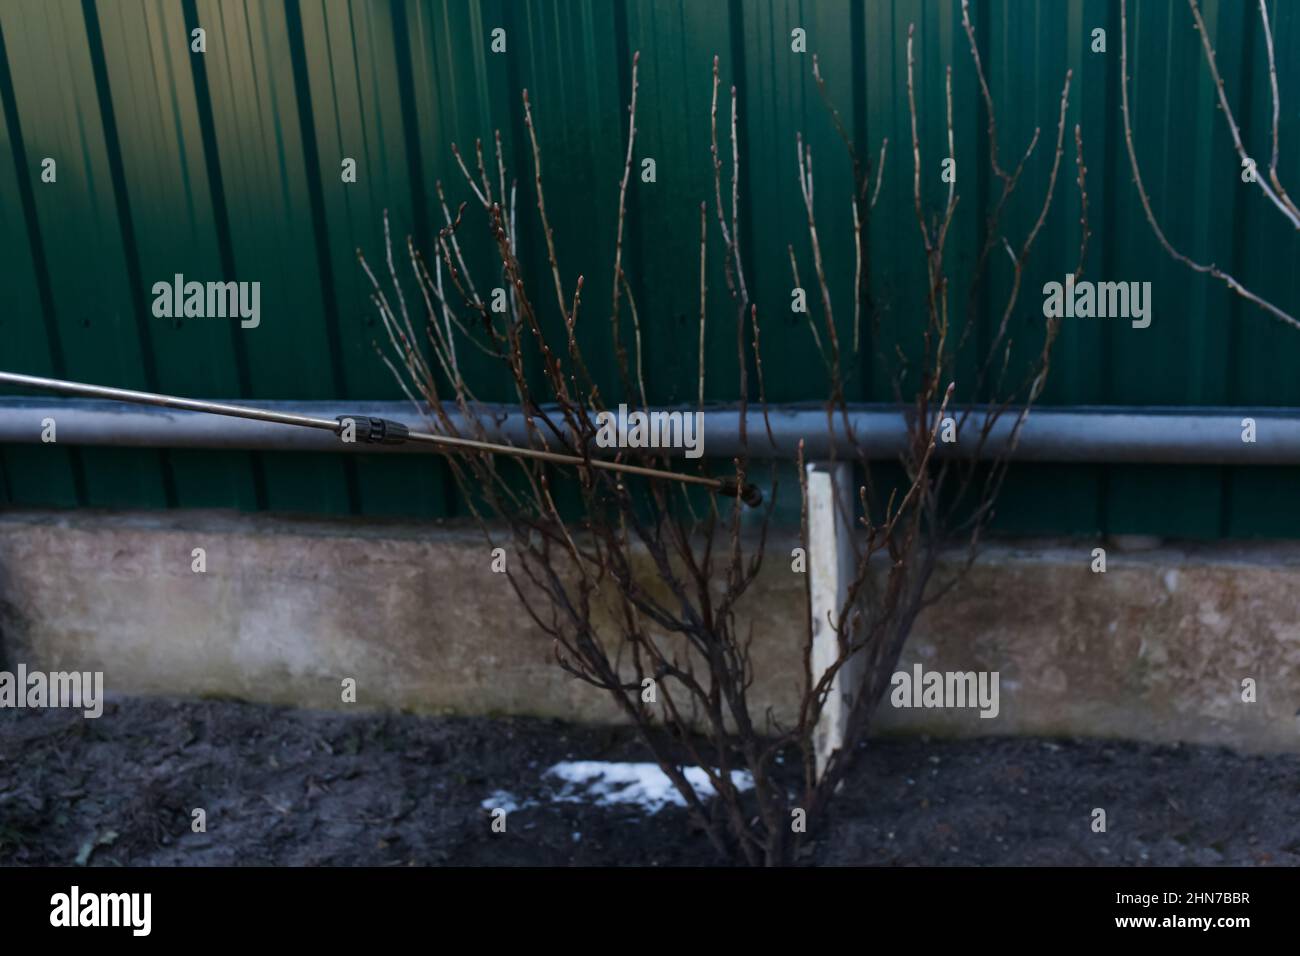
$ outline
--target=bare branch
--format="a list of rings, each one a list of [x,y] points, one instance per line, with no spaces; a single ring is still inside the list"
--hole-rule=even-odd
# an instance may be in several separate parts
[[[1121,109],[1126,147],[1135,183],[1146,218],[1160,244],[1171,257],[1194,271],[1209,275],[1225,283],[1231,290],[1292,327],[1300,329],[1300,320],[1248,289],[1234,277],[1211,263],[1200,263],[1175,248],[1166,236],[1153,211],[1150,199],[1144,185],[1134,145],[1128,93],[1127,24],[1127,0],[1120,0],[1121,22]]]

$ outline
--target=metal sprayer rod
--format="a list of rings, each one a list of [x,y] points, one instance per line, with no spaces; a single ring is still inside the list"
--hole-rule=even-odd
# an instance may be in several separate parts
[[[357,442],[376,444],[401,444],[408,441],[425,443],[466,451],[505,455],[577,467],[591,467],[614,472],[701,486],[728,496],[739,497],[752,507],[762,503],[761,491],[751,483],[740,488],[735,479],[722,479],[681,473],[595,458],[587,458],[544,450],[500,444],[426,432],[411,431],[402,423],[364,415],[342,416],[332,419],[105,386],[0,371],[0,383],[80,396],[171,408],[194,412],[320,429],[342,436],[351,423]]]
[[[339,432],[339,423],[335,420],[273,411],[119,388],[0,371],[0,383],[137,404],[143,404],[286,424],[317,428]]]

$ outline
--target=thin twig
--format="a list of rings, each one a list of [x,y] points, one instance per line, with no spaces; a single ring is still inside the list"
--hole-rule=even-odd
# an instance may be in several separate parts
[[[1123,119],[1125,142],[1135,183],[1146,218],[1160,244],[1171,257],[1194,271],[1209,275],[1223,282],[1234,292],[1291,326],[1300,329],[1300,320],[1248,289],[1234,277],[1220,269],[1214,263],[1200,263],[1175,248],[1166,236],[1154,213],[1149,196],[1144,185],[1134,145],[1128,93],[1127,24],[1127,0],[1120,0],[1121,38],[1121,113]]]

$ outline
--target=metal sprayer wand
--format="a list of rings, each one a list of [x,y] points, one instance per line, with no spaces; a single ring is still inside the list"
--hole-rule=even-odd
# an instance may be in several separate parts
[[[578,467],[588,467],[701,486],[730,497],[738,497],[751,507],[762,503],[762,492],[753,484],[739,485],[735,479],[705,477],[594,458],[588,458],[529,448],[498,444],[433,433],[410,431],[406,425],[392,420],[363,415],[340,416],[333,419],[293,414],[242,406],[0,371],[0,383],[88,397],[155,406],[326,430],[342,437],[349,424],[353,426],[355,442],[371,444],[400,444],[408,442],[422,442],[459,450],[513,456]]]

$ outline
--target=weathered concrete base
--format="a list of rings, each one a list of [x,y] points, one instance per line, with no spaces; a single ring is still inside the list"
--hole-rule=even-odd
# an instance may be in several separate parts
[[[359,706],[435,712],[536,714],[586,722],[620,718],[601,693],[560,671],[548,642],[523,612],[505,575],[492,573],[490,551],[478,531],[452,526],[321,521],[187,512],[125,515],[11,512],[0,515],[0,638],[6,669],[103,670],[108,691],[125,694],[229,695],[254,700],[326,707],[341,706],[341,681],[355,678]],[[1000,672],[999,715],[982,720],[975,711],[881,709],[879,728],[944,734],[1062,734],[1215,743],[1259,751],[1300,750],[1300,544],[1222,545],[1128,551],[1110,547],[1106,574],[1091,572],[1093,541],[991,545],[966,579],[919,620],[900,669]],[[790,542],[777,536],[759,580],[740,609],[743,628],[753,621],[756,713],[771,705],[779,718],[788,719],[798,694],[805,583],[790,568]],[[1242,680],[1255,680],[1257,702],[1242,702]],[[207,572],[192,571],[195,548],[206,549]]]

